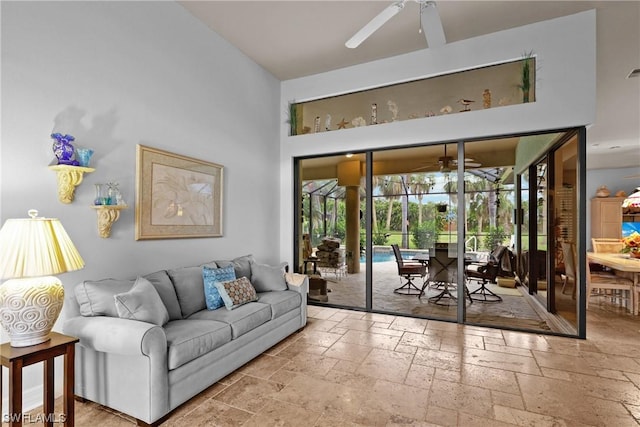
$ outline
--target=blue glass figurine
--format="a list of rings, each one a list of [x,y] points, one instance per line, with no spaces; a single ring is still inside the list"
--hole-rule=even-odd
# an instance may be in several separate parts
[[[55,155],[58,160],[58,164],[78,166],[79,162],[73,159],[74,153],[74,147],[71,143],[75,138],[71,135],[63,135],[60,133],[53,133],[51,136],[55,141],[52,148]]]

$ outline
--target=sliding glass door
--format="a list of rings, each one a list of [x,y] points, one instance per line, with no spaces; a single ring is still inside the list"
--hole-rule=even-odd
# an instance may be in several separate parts
[[[580,222],[585,221],[579,217],[577,190],[579,163],[579,133],[575,132],[548,134],[547,144],[549,148],[543,152],[541,157],[535,160],[525,167],[517,177],[519,191],[517,227],[519,234],[516,239],[518,274],[524,287],[538,304],[536,308],[546,311],[552,331],[573,335],[581,333],[578,321],[580,310],[578,295],[580,284],[579,275],[573,272],[579,270],[576,264],[578,249]]]
[[[320,157],[297,161],[297,173],[299,209],[296,213],[298,220],[298,228],[296,234],[296,250],[298,271],[311,275],[309,298],[310,303],[323,303],[339,306],[362,309],[366,309],[366,276],[364,268],[365,229],[363,220],[365,208],[366,182],[364,178],[366,171],[365,154]]]
[[[457,248],[458,236],[456,232],[456,175],[454,157],[457,151],[456,144],[438,144],[434,145],[397,149],[372,151],[372,200],[371,223],[372,233],[371,258],[372,308],[377,311],[437,319],[457,321]],[[451,259],[441,259],[434,256],[436,249],[446,248],[445,255],[452,255]]]
[[[561,243],[575,238],[580,227],[580,219],[574,208],[577,204],[576,148],[578,144],[575,131],[536,135],[514,136],[473,141],[453,142],[297,159],[296,260],[298,271],[313,275],[309,303],[496,327],[575,335],[579,306],[564,280]],[[522,156],[523,149],[545,146],[535,157]],[[565,283],[565,293],[557,287]]]

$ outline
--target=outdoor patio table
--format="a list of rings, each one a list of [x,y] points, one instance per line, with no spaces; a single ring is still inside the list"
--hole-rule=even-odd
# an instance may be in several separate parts
[[[429,253],[416,253],[412,258],[413,261],[417,261],[421,263],[421,264],[428,265],[429,261]]]

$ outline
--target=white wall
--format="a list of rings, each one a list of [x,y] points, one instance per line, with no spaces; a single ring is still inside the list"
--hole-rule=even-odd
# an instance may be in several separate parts
[[[279,81],[193,17],[175,2],[1,2],[2,60],[2,96],[0,218],[25,217],[28,209],[37,208],[42,216],[59,217],[86,262],[84,270],[60,275],[69,293],[73,284],[85,279],[128,276],[251,253],[264,262],[278,262],[279,215],[278,164]],[[136,144],[142,144],[225,165],[224,238],[145,241],[134,241],[135,164]],[[46,166],[53,160],[50,135],[53,131],[74,134],[77,143],[95,149],[93,165],[96,169],[77,189],[74,203],[66,206],[57,200],[56,177]],[[89,208],[94,198],[94,183],[117,181],[130,208],[122,213],[108,240],[98,237],[95,212]],[[41,386],[40,367],[25,379],[25,389]]]
[[[457,42],[435,49],[428,49],[308,77],[282,82],[280,134],[281,147],[280,168],[280,194],[281,254],[284,259],[293,259],[293,157],[305,156],[426,143],[585,125],[594,122],[595,115],[595,10]],[[351,129],[290,137],[287,119],[288,103],[304,101],[477,67],[521,58],[525,52],[531,52],[537,57],[536,102],[463,114],[454,114]]]

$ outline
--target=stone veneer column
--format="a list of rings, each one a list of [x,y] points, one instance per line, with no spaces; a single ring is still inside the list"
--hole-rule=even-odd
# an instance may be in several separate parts
[[[359,192],[362,173],[361,172],[361,164],[359,160],[350,160],[339,163],[337,167],[338,185],[345,187],[346,223],[346,233],[345,252],[348,273],[359,273],[360,269],[360,196]]]
[[[347,269],[348,273],[360,273],[360,203],[359,186],[347,186],[345,194],[346,214],[346,255]]]

